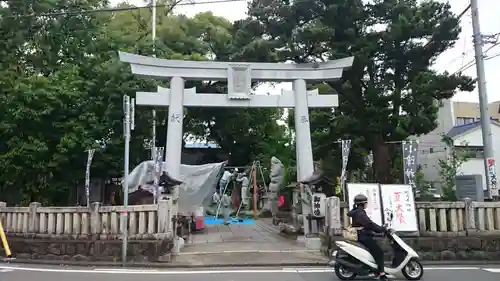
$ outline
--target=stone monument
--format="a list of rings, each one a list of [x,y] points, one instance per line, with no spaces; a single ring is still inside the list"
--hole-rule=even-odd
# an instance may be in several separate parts
[[[283,183],[285,170],[283,165],[281,161],[277,158],[273,156],[271,159],[269,192],[268,195],[269,207],[272,214],[273,220],[276,224],[276,215],[278,211],[278,207],[279,189]]]

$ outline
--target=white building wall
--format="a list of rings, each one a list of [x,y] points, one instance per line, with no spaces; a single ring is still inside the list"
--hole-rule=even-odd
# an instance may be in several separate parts
[[[473,175],[478,174],[483,177],[483,189],[486,190],[486,180],[485,175],[484,162],[483,158],[477,159],[471,159],[461,165],[460,172],[463,175]],[[469,146],[483,146],[482,133],[481,127],[478,127],[473,130],[468,132],[468,133],[458,137],[454,141],[454,145],[459,146],[465,144]],[[497,163],[500,161],[500,126],[493,124],[492,123],[491,127],[493,142],[494,156],[497,162],[496,169],[497,176],[500,175],[500,164]]]
[[[443,100],[440,108],[438,112],[438,118],[437,120],[438,124],[437,128],[428,134],[418,137],[419,145],[419,164],[421,165],[425,180],[433,182],[440,182],[438,160],[440,159],[446,159],[447,152],[446,150],[446,146],[442,141],[442,136],[450,131],[454,127],[455,121],[453,110],[453,102],[450,100]]]

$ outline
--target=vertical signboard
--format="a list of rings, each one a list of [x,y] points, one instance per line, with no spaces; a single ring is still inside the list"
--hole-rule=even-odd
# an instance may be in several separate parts
[[[163,157],[164,148],[162,147],[155,147],[155,153],[156,151],[154,166],[154,179],[153,183],[154,187],[153,193],[154,195],[154,203],[156,204],[157,202],[158,196],[164,191],[160,189],[160,178],[162,173]]]
[[[346,173],[348,162],[351,146],[351,140],[341,140],[341,144],[342,162],[342,167],[340,181],[344,201],[345,201],[346,195],[346,188],[345,190],[347,176]]]
[[[487,184],[490,190],[491,196],[495,197],[499,195],[498,187],[497,185],[496,166],[496,162],[494,158],[488,158],[487,160],[489,180],[488,184]]]
[[[415,177],[417,170],[418,142],[413,140],[408,141],[402,141],[403,158],[404,178],[404,183],[410,185],[414,189],[416,188]]]
[[[88,156],[86,165],[85,182],[85,186],[86,202],[88,208],[90,205],[90,170],[93,157],[95,150],[96,149],[90,149],[86,152],[88,152]]]
[[[412,190],[412,186],[408,185],[392,184],[380,185],[384,218],[384,223],[388,223],[391,213],[393,217],[391,224],[391,228],[397,231],[413,232],[418,231],[417,215],[416,214],[415,202]]]
[[[326,209],[326,195],[323,193],[314,193],[312,197],[313,199],[313,204],[312,202],[313,207],[312,209],[312,213],[314,217],[325,217]]]
[[[364,194],[368,199],[368,204],[366,210],[368,216],[376,223],[380,225],[383,225],[382,215],[379,184],[357,183],[348,183],[347,186],[349,205],[349,209],[352,209],[354,205],[354,197],[359,194]]]

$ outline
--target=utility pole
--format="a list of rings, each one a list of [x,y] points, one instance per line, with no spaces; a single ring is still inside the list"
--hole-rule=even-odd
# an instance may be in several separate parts
[[[499,194],[497,185],[496,168],[492,140],[491,125],[490,116],[488,110],[488,104],[486,84],[485,76],[483,48],[484,40],[488,36],[484,36],[481,32],[478,11],[478,0],[471,0],[472,23],[473,31],[473,40],[475,52],[475,56],[477,75],[477,85],[479,97],[480,112],[482,133],[484,153],[484,163],[486,180],[489,198],[492,199],[497,199]]]
[[[152,14],[152,30],[153,52],[153,57],[156,57],[155,53],[156,53],[156,46],[155,42],[156,38],[156,0],[152,0],[151,4]],[[154,108],[152,111],[152,140],[151,155],[151,159],[155,161],[156,153],[156,111]]]

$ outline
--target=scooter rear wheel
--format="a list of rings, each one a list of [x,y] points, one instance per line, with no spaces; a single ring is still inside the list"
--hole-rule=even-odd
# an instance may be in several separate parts
[[[353,272],[351,272],[346,268],[343,266],[339,264],[335,264],[335,266],[334,268],[336,276],[341,280],[352,280],[356,278],[357,274]]]
[[[404,277],[408,280],[414,281],[415,280],[420,280],[423,276],[424,272],[422,264],[417,260],[415,259],[411,259],[402,270],[402,273]]]

